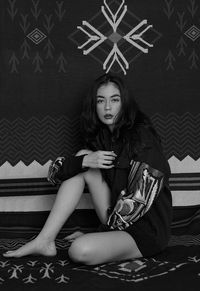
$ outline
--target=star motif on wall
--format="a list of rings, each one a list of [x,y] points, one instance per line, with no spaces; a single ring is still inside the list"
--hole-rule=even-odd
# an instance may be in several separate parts
[[[91,20],[87,21],[83,20],[81,25],[77,26],[77,30],[70,35],[71,40],[78,45],[78,49],[82,50],[84,55],[91,55],[103,64],[103,69],[106,70],[106,73],[113,69],[113,66],[118,65],[118,69],[122,70],[125,75],[129,67],[130,63],[138,56],[142,53],[147,54],[153,46],[155,41],[161,36],[158,32],[153,29],[153,25],[147,25],[147,19],[141,20],[129,11],[128,10],[124,0],[120,3],[117,1],[112,1],[108,4],[106,0],[104,0],[104,5],[101,6],[101,12],[95,15]],[[99,20],[103,15],[103,22],[98,26],[95,25],[95,20]],[[106,55],[102,60],[102,54]]]

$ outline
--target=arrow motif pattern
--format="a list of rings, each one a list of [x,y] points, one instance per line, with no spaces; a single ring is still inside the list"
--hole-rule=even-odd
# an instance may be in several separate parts
[[[16,0],[8,0],[8,7],[7,9],[8,13],[10,16],[13,22],[14,20],[14,19],[17,13],[18,13],[18,8],[17,10],[15,3],[16,5]]]
[[[13,32],[15,28],[19,29],[20,33],[16,39],[20,48],[20,51],[10,49],[9,64],[9,72],[12,74],[19,74],[24,65],[27,66],[27,60],[29,64],[29,70],[37,74],[43,73],[46,65],[50,65],[55,67],[58,73],[67,73],[67,61],[64,53],[61,48],[57,46],[55,37],[52,35],[56,33],[62,23],[66,14],[66,10],[64,5],[64,1],[55,1],[54,8],[53,5],[49,14],[44,11],[41,0],[27,0],[30,2],[27,10],[19,1],[13,0],[9,0],[7,3],[7,8],[8,18],[13,26]],[[12,46],[16,46],[14,42]]]
[[[168,21],[172,28],[168,30],[178,31],[177,37],[172,39],[170,35],[168,36],[169,42],[168,52],[166,52],[165,65],[165,69],[168,71],[172,71],[180,68],[180,66],[185,66],[191,70],[199,70],[200,66],[199,59],[200,56],[199,51],[199,42],[200,34],[199,17],[200,17],[198,1],[194,0],[184,1],[180,7],[177,2],[179,1],[169,0],[164,0],[163,12]],[[174,40],[177,40],[176,44],[174,44]]]

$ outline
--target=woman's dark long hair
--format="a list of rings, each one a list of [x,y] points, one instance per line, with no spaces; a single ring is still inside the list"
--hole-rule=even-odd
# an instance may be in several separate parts
[[[117,118],[114,128],[113,133],[114,138],[118,139],[119,138],[125,139],[129,136],[136,141],[139,138],[137,134],[140,126],[144,126],[149,128],[155,136],[159,138],[149,118],[140,110],[138,105],[134,98],[130,94],[128,88],[123,80],[119,76],[108,74],[104,74],[95,80],[86,97],[83,103],[83,108],[81,118],[81,131],[86,145],[90,145],[90,141],[97,139],[102,129],[105,125],[100,121],[97,115],[96,109],[97,99],[97,91],[100,86],[108,84],[110,82],[114,83],[120,91],[121,98],[121,102],[122,106]],[[126,134],[130,132],[130,135]],[[135,133],[133,136],[133,131]]]

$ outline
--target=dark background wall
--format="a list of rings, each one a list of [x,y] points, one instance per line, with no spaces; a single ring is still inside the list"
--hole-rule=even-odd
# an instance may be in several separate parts
[[[188,156],[196,160],[200,157],[200,121],[199,104],[200,78],[199,74],[200,64],[200,9],[199,2],[194,0],[127,0],[123,3],[119,0],[114,1],[76,0],[0,0],[0,7],[0,46],[1,50],[0,61],[0,166],[7,161],[13,166],[22,161],[26,166],[35,161],[42,165],[59,155],[71,153],[78,147],[79,139],[79,116],[81,108],[81,101],[92,80],[104,73],[103,64],[112,51],[113,47],[117,46],[122,55],[118,57],[119,63],[111,56],[109,64],[113,61],[110,71],[124,77],[132,89],[141,107],[151,118],[163,141],[164,148],[167,158],[174,156],[180,160]],[[101,10],[102,5],[111,21],[112,17],[107,8],[115,15],[121,4],[117,20],[127,5],[127,10],[118,26],[115,34],[112,26]],[[93,40],[83,47],[77,49],[91,38],[88,34],[97,36],[96,32],[85,25],[83,19],[107,38],[102,43],[91,49],[98,40]],[[141,34],[141,39],[134,40],[140,48],[122,38],[146,18],[147,23],[143,25],[132,34]],[[83,50],[92,49],[88,54],[84,55]],[[125,68],[124,57],[130,67]],[[148,53],[144,53],[143,49],[148,49]]]

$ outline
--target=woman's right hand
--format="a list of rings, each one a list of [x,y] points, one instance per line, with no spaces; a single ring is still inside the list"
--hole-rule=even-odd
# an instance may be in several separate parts
[[[88,154],[84,156],[83,161],[83,167],[97,168],[108,169],[114,167],[113,162],[117,156],[113,151],[103,151],[99,150],[97,151],[88,153]]]

